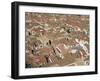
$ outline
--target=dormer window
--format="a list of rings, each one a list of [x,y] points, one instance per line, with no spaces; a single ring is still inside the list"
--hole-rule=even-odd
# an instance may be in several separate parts
[[[32,50],[32,54],[34,54],[34,50]]]
[[[28,31],[29,37],[31,35],[30,31],[29,33]]]
[[[49,40],[49,44],[51,45],[51,40]]]

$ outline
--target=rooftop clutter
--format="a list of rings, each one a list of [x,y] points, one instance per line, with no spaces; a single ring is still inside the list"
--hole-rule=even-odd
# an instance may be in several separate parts
[[[30,68],[45,67],[49,67],[66,66],[76,66],[85,65],[89,65],[89,56],[90,58],[89,49],[89,16],[87,15],[62,14],[48,13],[36,13],[26,12],[25,15],[25,34],[26,32],[25,39],[25,54],[26,58],[25,62],[26,68]]]

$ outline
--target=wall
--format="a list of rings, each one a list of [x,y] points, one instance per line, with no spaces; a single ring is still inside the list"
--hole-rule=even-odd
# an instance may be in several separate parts
[[[10,61],[11,57],[11,5],[10,5],[12,1],[15,1],[13,0],[1,0],[0,3],[0,81],[12,81],[14,80],[10,78],[10,70],[11,66],[10,68],[11,62],[10,64],[11,60]],[[31,80],[38,81],[48,81],[46,80],[51,81],[51,80],[54,81],[99,81],[100,79],[100,72],[99,74],[97,75],[91,75],[75,76],[59,77],[47,78],[31,79],[28,80],[27,78],[26,81],[33,81]],[[53,3],[67,4],[82,5],[89,5],[87,6],[91,5],[89,6],[95,5],[93,6],[98,6],[99,8],[98,10],[100,10],[100,5],[99,7],[100,3],[100,0],[23,0],[21,1],[40,2],[44,2],[48,3],[46,2]],[[100,21],[100,15],[98,16],[99,20],[97,21]],[[100,30],[99,25],[100,27],[100,25],[99,23],[98,30]],[[97,47],[100,47],[100,43],[98,43],[99,46]],[[100,38],[97,40],[100,41]],[[100,69],[100,64],[99,63],[99,67]],[[100,32],[98,33],[99,35],[100,33]],[[99,58],[100,56],[100,55],[98,56]],[[100,52],[100,50],[99,52],[98,55]],[[100,58],[99,61],[100,63]],[[99,69],[99,73],[100,71]],[[99,12],[100,14],[100,11]]]

